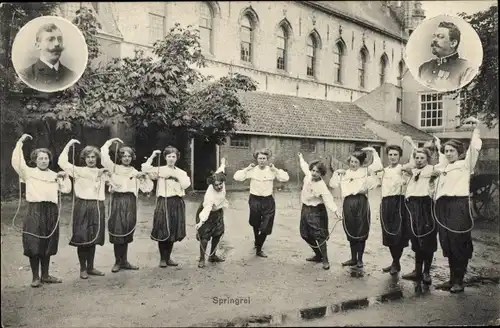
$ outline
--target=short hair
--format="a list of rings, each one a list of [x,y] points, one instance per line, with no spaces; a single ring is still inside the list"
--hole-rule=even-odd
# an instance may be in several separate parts
[[[166,158],[166,156],[170,154],[175,153],[178,160],[180,157],[180,151],[175,147],[170,145],[166,147],[163,152],[163,157]]]
[[[87,146],[83,148],[83,149],[80,153],[80,159],[81,163],[85,163],[85,160],[88,155],[92,154],[92,153],[96,155],[97,159],[100,160],[101,156],[100,151],[97,147],[93,146]]]
[[[400,157],[403,155],[403,150],[400,146],[396,145],[388,145],[386,148],[386,154],[388,154],[390,150],[396,150],[398,152]]]
[[[348,161],[348,163],[351,157],[355,157],[360,163],[360,165],[363,165],[365,161],[367,156],[366,152],[360,150],[356,150],[349,156]]]
[[[52,32],[56,30],[60,30],[60,28],[56,25],[53,23],[48,23],[43,25],[38,29],[38,30],[36,34],[36,42],[38,42],[40,41],[40,37],[43,32]]]
[[[443,21],[439,23],[438,28],[444,28],[448,29],[449,33],[449,39],[457,41],[457,44],[456,49],[457,49],[460,43],[461,39],[461,33],[459,29],[454,23],[445,21]]]
[[[271,150],[267,148],[262,148],[264,149],[260,149],[256,151],[255,151],[253,155],[254,159],[257,159],[259,154],[262,154],[266,156],[268,160],[269,160],[272,155],[272,154]]]
[[[49,158],[49,162],[52,162],[52,154],[50,150],[46,148],[36,148],[38,149],[34,149],[30,154],[30,161],[34,164],[36,164],[36,161],[39,153],[43,153],[47,154]]]
[[[325,164],[319,160],[313,160],[309,165],[309,170],[312,170],[315,166],[320,173],[322,177],[326,175],[327,169]]]
[[[423,147],[421,148],[416,148],[413,154],[413,158],[416,158],[416,154],[418,153],[422,153],[422,154],[426,155],[427,161],[430,161],[431,159],[431,151],[427,148]]]
[[[222,172],[216,172],[218,173],[212,172],[209,173],[211,174],[207,177],[207,181],[206,179],[208,185],[212,185],[216,182],[225,182],[227,178],[226,179],[226,174]]]
[[[131,156],[133,161],[134,160],[136,159],[136,155],[134,149],[128,146],[124,146],[120,148],[118,154],[118,158],[120,161],[125,154],[125,153],[129,153]]]
[[[460,159],[465,153],[465,148],[463,143],[455,139],[453,139],[446,141],[441,147],[441,153],[443,153],[444,155],[445,147],[447,145],[452,147],[457,150]]]

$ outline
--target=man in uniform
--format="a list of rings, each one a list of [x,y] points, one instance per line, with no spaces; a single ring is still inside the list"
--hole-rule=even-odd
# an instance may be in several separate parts
[[[63,42],[63,36],[61,30],[53,23],[47,23],[40,27],[36,35],[35,47],[40,51],[39,59],[33,64],[20,72],[20,75],[28,85],[36,89],[51,91],[56,91],[68,86],[75,80],[76,76],[75,72],[66,67],[59,61],[61,54],[64,49]]]
[[[457,50],[460,43],[461,33],[457,26],[451,22],[440,22],[436,31],[433,36],[431,47],[432,52],[437,58],[433,59],[422,64],[419,69],[419,77],[422,82],[431,88],[442,91],[452,91],[460,88],[472,80],[476,73],[476,70],[472,68],[467,60],[459,57]]]

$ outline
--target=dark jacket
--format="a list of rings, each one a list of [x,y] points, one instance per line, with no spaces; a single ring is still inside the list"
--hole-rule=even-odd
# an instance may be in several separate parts
[[[469,64],[468,61],[459,57],[458,52],[448,57],[433,59],[422,64],[419,69],[419,79],[430,88],[443,91],[451,91],[462,87],[473,79],[476,72]]]
[[[69,87],[76,77],[76,73],[60,63],[57,71],[56,71],[48,66],[39,59],[34,64],[25,69],[20,72],[20,75],[25,82],[32,88],[46,90],[55,90]]]

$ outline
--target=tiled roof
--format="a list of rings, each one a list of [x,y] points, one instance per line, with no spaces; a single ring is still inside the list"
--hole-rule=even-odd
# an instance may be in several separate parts
[[[399,37],[407,39],[408,37],[402,28],[398,20],[395,16],[395,14],[389,14],[389,10],[385,8],[381,1],[305,1],[322,6],[350,17],[358,19],[368,24],[377,28],[388,32]]]
[[[351,102],[336,102],[260,92],[246,92],[240,94],[239,98],[242,105],[248,112],[250,116],[248,124],[236,126],[238,132],[248,132],[265,135],[273,135],[315,137],[321,139],[356,140],[371,140],[384,141],[370,130],[364,127],[364,123],[372,117]]]
[[[403,136],[410,136],[413,140],[418,141],[416,140],[423,141],[428,141],[433,139],[433,136],[422,131],[408,124],[404,123],[391,123],[380,121],[375,121],[376,123],[385,127]]]

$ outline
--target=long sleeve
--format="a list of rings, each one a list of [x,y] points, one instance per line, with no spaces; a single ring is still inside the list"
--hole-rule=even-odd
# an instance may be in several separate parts
[[[439,171],[445,170],[444,169],[449,163],[446,157],[443,153],[442,154],[440,148],[438,151],[439,153],[438,162],[435,166],[435,169]]]
[[[25,180],[26,176],[26,171],[28,167],[25,161],[24,156],[22,149],[23,143],[19,141],[18,141],[14,149],[12,156],[12,160],[11,162],[14,169],[19,176],[20,176],[21,180]]]
[[[113,168],[115,164],[111,159],[110,155],[109,154],[109,148],[112,142],[108,141],[101,147],[100,151],[101,153],[101,163],[104,168],[106,168],[111,171]]]
[[[202,224],[208,220],[209,216],[214,205],[213,201],[206,195],[205,194],[205,199],[203,203],[203,209],[199,214],[200,223]]]
[[[368,169],[372,170],[373,172],[377,172],[381,170],[383,170],[383,165],[381,160],[377,152],[376,151],[372,151],[373,161],[368,167]]]
[[[335,203],[332,195],[326,186],[326,184],[325,184],[321,194],[322,199],[325,205],[329,210],[333,212],[337,212],[338,209]]]
[[[408,163],[402,165],[402,170],[406,171],[407,172],[412,169],[416,167],[416,164],[415,159],[413,155],[414,155],[414,149],[410,155]]]
[[[224,163],[220,165],[218,169],[217,169],[215,173],[225,173],[225,165]]]
[[[153,164],[154,156],[150,156],[145,163],[141,164],[141,171],[145,173],[157,173],[158,171],[158,167],[153,166]],[[157,178],[159,177],[155,177],[153,178]]]
[[[280,182],[285,182],[289,181],[289,176],[287,172],[281,169],[277,169],[276,175],[276,179]]]
[[[251,171],[250,171],[245,168],[237,171],[236,171],[233,177],[233,179],[237,181],[242,182],[246,180],[251,178]]]
[[[191,180],[190,179],[185,171],[175,170],[176,172],[175,177],[178,179],[181,186],[184,190],[188,188],[191,184]]]
[[[479,153],[482,147],[482,141],[480,138],[480,132],[479,128],[476,127],[473,132],[469,147],[466,153],[464,166],[468,168],[468,170],[472,173],[477,163],[479,157]]]
[[[66,177],[61,180],[63,181],[59,181],[59,191],[62,193],[66,193],[66,194],[71,192],[72,188],[71,180],[67,177]]]
[[[311,174],[308,163],[301,157],[299,159],[300,167],[302,171],[306,176],[310,176]]]
[[[332,176],[329,182],[329,186],[334,189],[339,188],[340,184],[341,178],[337,171],[335,171],[332,175]]]

